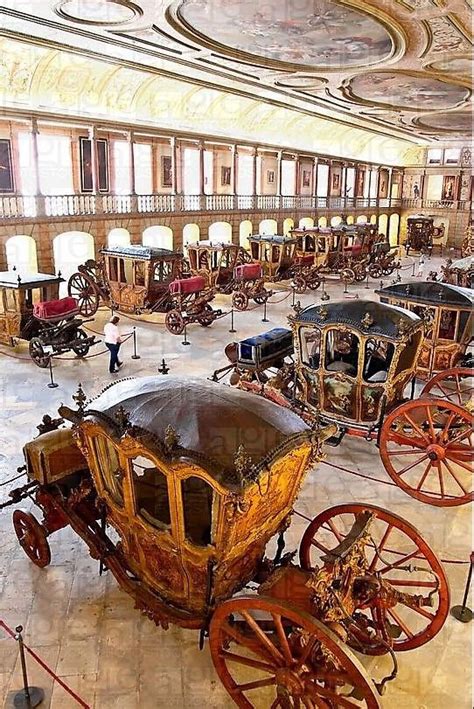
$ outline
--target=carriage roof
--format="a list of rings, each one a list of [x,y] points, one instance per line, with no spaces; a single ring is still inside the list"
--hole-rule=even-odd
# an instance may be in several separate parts
[[[170,426],[172,435],[177,434],[176,443],[172,450],[174,458],[191,459],[204,469],[220,484],[232,490],[242,488],[246,481],[242,477],[237,454],[242,444],[246,455],[250,457],[255,479],[277,458],[288,452],[299,443],[310,439],[311,431],[296,414],[269,401],[240,390],[193,378],[171,377],[167,376],[123,380],[109,387],[90,403],[84,415],[103,421],[114,435],[114,430],[120,435],[120,421],[125,416],[130,434],[144,439],[150,450],[162,455],[169,449]]]
[[[163,248],[138,245],[126,246],[108,247],[101,250],[101,253],[107,256],[117,256],[131,259],[153,261],[166,260],[183,259],[183,254],[179,251],[175,251]]]
[[[422,321],[417,315],[400,307],[370,301],[356,300],[351,302],[343,301],[320,305],[311,305],[291,317],[291,321],[302,324],[306,323],[315,324],[322,328],[337,325],[348,325],[353,329],[364,335],[380,335],[395,340],[402,340],[410,330],[417,330]]]
[[[434,221],[434,217],[421,214],[415,214],[407,217],[407,221],[413,220],[416,221],[427,221],[432,222]]]
[[[428,304],[436,306],[455,306],[467,309],[473,308],[474,300],[474,295],[472,290],[449,284],[429,281],[430,282],[412,283],[400,283],[376,290],[375,292],[382,297],[390,297],[408,301]]]
[[[227,249],[237,249],[240,247],[238,245],[226,242],[222,242],[209,240],[200,240],[198,241],[189,243],[187,246],[188,249],[196,248],[200,248],[211,251],[219,251]]]
[[[16,270],[0,272],[0,287],[4,287],[18,290],[25,289],[38,288],[53,284],[60,284],[65,280],[60,276],[54,274],[34,273],[19,274]]]
[[[474,256],[468,256],[461,259],[456,260],[449,264],[449,269],[452,270],[469,271],[474,269]]]
[[[297,243],[298,239],[295,237],[283,235],[263,235],[257,234],[249,236],[249,241],[259,242],[270,243],[281,245],[288,244]]]

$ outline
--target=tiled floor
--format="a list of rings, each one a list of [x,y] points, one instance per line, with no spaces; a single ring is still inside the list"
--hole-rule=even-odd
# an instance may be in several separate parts
[[[200,653],[195,632],[172,627],[167,632],[157,628],[133,609],[132,601],[120,591],[111,575],[98,576],[98,564],[89,557],[84,544],[67,528],[51,536],[52,564],[43,570],[36,568],[20,549],[11,526],[11,507],[0,514],[1,543],[0,560],[0,617],[8,626],[25,625],[25,640],[86,704],[97,709],[143,709],[233,706],[214,671],[207,646]],[[2,356],[0,454],[0,481],[9,479],[22,462],[21,446],[36,433],[36,426],[44,413],[54,414],[62,401],[68,403],[80,380],[88,394],[93,395],[110,380],[105,355],[82,361],[58,362],[53,373],[60,387],[48,389],[49,373],[38,369],[30,362]],[[310,517],[336,503],[355,501],[370,502],[383,506],[412,521],[441,558],[466,560],[471,550],[472,513],[468,507],[440,509],[419,503],[394,487],[359,478],[321,464],[308,478],[295,507]],[[470,709],[471,628],[449,617],[441,633],[432,641],[419,649],[398,655],[400,667],[397,680],[391,683],[381,702],[384,709]],[[164,356],[173,374],[193,374],[204,377],[226,362],[222,349],[229,342],[285,323],[291,302],[291,297],[268,308],[269,323],[262,323],[262,308],[235,316],[236,335],[229,334],[229,317],[218,321],[209,328],[189,327],[190,347],[181,345],[182,338],[169,335],[162,326],[122,320],[125,329],[136,324],[141,360],[131,360],[131,342],[124,346],[124,376],[153,374]],[[346,438],[338,449],[328,449],[327,460],[387,480],[374,443]],[[21,675],[16,644],[0,631],[0,702],[5,701],[9,692],[21,686]],[[80,706],[34,662],[29,660],[30,683],[41,685],[47,694],[43,706],[64,709]],[[446,563],[453,602],[460,603],[468,566]],[[297,547],[306,523],[296,516],[288,536],[288,547]],[[373,676],[380,678],[391,663],[385,658],[363,661]],[[361,298],[372,299],[377,297],[363,286],[349,288],[349,296],[358,292]],[[342,285],[331,281],[327,286],[332,300],[342,296]],[[300,298],[303,304],[319,301],[320,291]],[[102,310],[95,321],[99,330],[107,313]],[[229,298],[218,297],[216,305],[228,308]],[[0,487],[0,500],[5,499],[10,486]],[[281,300],[286,291],[279,289],[273,300]],[[18,352],[26,357],[24,346]],[[412,275],[409,267],[403,275]]]

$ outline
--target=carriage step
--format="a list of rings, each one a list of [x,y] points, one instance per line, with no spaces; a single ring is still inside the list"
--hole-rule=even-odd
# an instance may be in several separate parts
[[[338,433],[326,439],[325,443],[330,446],[332,447],[336,447],[340,444],[346,433],[346,430],[342,428],[338,428]]]

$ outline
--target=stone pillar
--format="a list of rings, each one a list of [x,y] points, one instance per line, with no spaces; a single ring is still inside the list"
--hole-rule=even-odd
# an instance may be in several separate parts
[[[231,186],[232,194],[234,197],[237,195],[238,177],[238,149],[236,144],[231,145],[232,165]],[[234,203],[234,208],[236,206]]]
[[[204,149],[205,151],[204,143],[201,141],[199,144],[199,192],[200,196],[204,196],[204,180],[205,176],[204,171]]]
[[[134,134],[132,130],[128,134],[129,151],[130,159],[129,157],[130,173],[130,177],[131,195],[134,196],[136,195],[135,177],[135,165],[134,142]]]
[[[170,138],[171,156],[172,185],[172,193],[174,197],[179,193],[178,174],[178,155],[177,140],[174,136]]]
[[[89,127],[88,136],[90,141],[91,147],[91,166],[92,188],[92,194],[95,195],[98,190],[98,162],[96,138],[97,138],[97,131],[95,126]]]
[[[317,208],[317,202],[318,180],[318,158],[314,156],[313,161],[313,189],[314,203]]]
[[[257,147],[255,147],[253,153],[253,178],[252,193],[254,200],[254,204],[256,203],[257,189],[257,163],[258,151]]]

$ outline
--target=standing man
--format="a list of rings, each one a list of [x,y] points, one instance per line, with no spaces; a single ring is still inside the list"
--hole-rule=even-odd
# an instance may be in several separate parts
[[[119,370],[123,363],[118,360],[118,355],[122,340],[118,326],[119,320],[120,320],[118,316],[113,316],[104,328],[105,343],[110,352],[109,372],[114,373]]]

